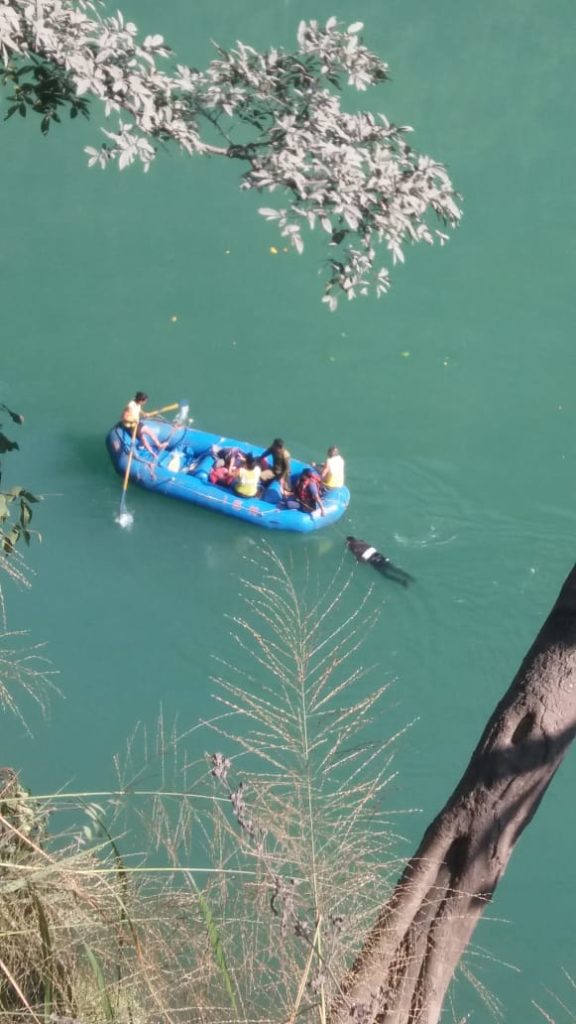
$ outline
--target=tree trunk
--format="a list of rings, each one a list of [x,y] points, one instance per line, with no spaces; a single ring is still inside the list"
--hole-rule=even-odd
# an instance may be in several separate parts
[[[461,781],[447,803],[428,829],[342,984],[341,994],[331,1011],[329,1024],[437,1024],[451,977],[466,946],[507,865],[517,839],[531,819],[576,733],[576,565],[567,579],[552,610],[508,690],[490,718]]]

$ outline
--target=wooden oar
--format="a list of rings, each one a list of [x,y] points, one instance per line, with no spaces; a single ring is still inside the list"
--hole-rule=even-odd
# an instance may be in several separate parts
[[[173,411],[179,408],[179,403],[174,403],[153,411],[148,412],[143,410],[143,418],[155,416],[167,412]]]
[[[138,425],[137,421],[133,427],[131,433],[131,444],[123,480],[123,483],[119,515],[117,521],[122,525],[131,525],[132,518],[126,510],[125,503],[126,496],[129,480],[129,476],[135,448],[135,442]]]

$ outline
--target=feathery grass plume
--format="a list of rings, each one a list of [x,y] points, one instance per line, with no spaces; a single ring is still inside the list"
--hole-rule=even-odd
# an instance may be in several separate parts
[[[114,792],[65,794],[31,798],[8,772],[0,800],[0,1024],[22,1021],[133,1024],[254,1024],[295,1022],[311,1012],[323,1021],[344,967],[388,888],[389,875],[397,869],[392,830],[381,805],[392,776],[392,738],[380,741],[384,684],[371,693],[359,655],[365,632],[376,624],[379,612],[370,592],[358,607],[348,579],[339,579],[320,596],[308,578],[300,595],[288,569],[268,547],[254,561],[244,585],[245,612],[233,620],[232,636],[241,656],[221,665],[218,717],[203,725],[217,731],[226,752],[194,760],[185,750],[196,728],[169,727],[162,715],[153,734],[140,725],[130,739],[125,759],[115,759],[120,783]],[[61,811],[67,826],[57,830]]]
[[[533,1005],[548,1024],[569,1024],[569,1022],[576,1022],[576,979],[573,974],[563,968],[562,973],[566,982],[572,991],[568,996],[563,998],[557,993],[547,989],[547,994],[558,1009],[554,1012],[555,1016],[548,1012],[536,1001],[532,1000]],[[560,1011],[560,1016],[558,1016],[558,1010]]]
[[[522,970],[515,964],[496,956],[487,949],[477,943],[471,943],[460,962],[450,987],[445,1005],[446,1012],[450,1011],[455,1022],[459,1015],[456,1009],[456,1002],[460,1008],[464,1005],[468,1006],[469,1012],[461,1024],[473,1019],[476,1007],[482,1003],[482,1007],[497,1024],[506,1020],[506,1009],[503,1002],[490,987],[494,982],[497,970],[502,969],[519,974]],[[485,919],[493,922],[506,923],[491,915]],[[490,971],[489,981],[484,980]],[[463,980],[463,987],[458,983]]]
[[[20,549],[12,548],[9,553],[9,557],[4,553],[0,558],[0,569],[4,571],[10,579],[20,585],[27,588],[31,588],[31,582],[30,577],[35,573],[27,563]],[[0,586],[0,611],[1,621],[6,625],[4,593]],[[0,542],[1,544],[4,534],[0,530]]]
[[[45,715],[47,711],[50,695],[60,692],[51,678],[58,673],[50,667],[50,661],[38,652],[43,648],[45,644],[35,644],[30,647],[20,647],[21,638],[28,635],[22,631],[0,633],[0,709],[9,711],[17,717],[28,733],[31,733],[22,712],[18,698],[23,695],[33,699],[39,706]]]
[[[389,878],[398,867],[390,818],[382,809],[384,791],[392,779],[392,745],[398,736],[374,740],[382,734],[382,699],[388,685],[367,686],[368,669],[359,662],[362,642],[381,614],[370,591],[358,605],[350,591],[351,577],[341,580],[339,570],[333,583],[321,593],[309,579],[301,596],[289,569],[267,545],[252,561],[250,577],[244,580],[245,613],[233,618],[233,638],[241,655],[221,664],[218,699],[230,715],[230,723],[216,725],[227,752],[211,755],[212,773],[229,794],[233,816],[239,828],[237,857],[247,856],[255,867],[258,878],[241,892],[236,920],[247,956],[236,973],[245,1004],[272,1020],[291,1020],[314,1004],[322,1021],[344,966],[388,888]],[[230,755],[231,745],[241,753]]]

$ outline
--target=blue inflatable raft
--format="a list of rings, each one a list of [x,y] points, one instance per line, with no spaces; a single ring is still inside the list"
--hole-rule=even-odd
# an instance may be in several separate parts
[[[270,529],[307,533],[330,525],[341,517],[349,504],[350,494],[347,487],[330,489],[323,495],[324,515],[318,510],[312,512],[283,507],[277,481],[269,484],[258,498],[241,497],[228,487],[210,483],[209,474],[215,460],[214,451],[224,448],[237,448],[246,453],[251,452],[258,458],[265,449],[260,446],[195,429],[153,420],[143,420],[144,424],[152,428],[161,442],[167,442],[167,448],[155,457],[136,441],[129,474],[130,481],[150,491],[186,501]],[[130,433],[118,424],[108,434],[106,444],[114,466],[119,474],[124,475],[128,463],[132,442]],[[292,459],[291,464],[293,485],[301,472],[311,464]]]

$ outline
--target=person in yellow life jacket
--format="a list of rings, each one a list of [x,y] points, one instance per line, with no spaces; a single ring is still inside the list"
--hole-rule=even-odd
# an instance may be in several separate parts
[[[128,402],[122,413],[120,420],[120,425],[131,434],[136,427],[135,437],[151,455],[155,455],[160,451],[164,449],[165,445],[159,442],[158,438],[153,430],[140,422],[142,415],[146,413],[143,408],[148,399],[148,395],[141,391],[137,391],[134,398]]]
[[[344,487],[344,472],[345,466],[344,461],[337,447],[330,447],[327,453],[327,457],[326,461],[319,469],[322,482],[326,488],[330,489]]]
[[[243,497],[256,497],[258,493],[261,474],[261,469],[252,453],[246,455],[245,464],[237,469],[235,478],[234,487],[235,493]]]
[[[128,431],[132,431],[139,422],[144,404],[148,401],[148,397],[146,393],[139,391],[135,395],[134,399],[128,402],[122,413],[120,420],[121,425]]]

